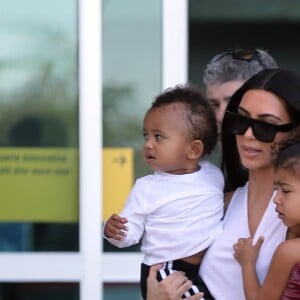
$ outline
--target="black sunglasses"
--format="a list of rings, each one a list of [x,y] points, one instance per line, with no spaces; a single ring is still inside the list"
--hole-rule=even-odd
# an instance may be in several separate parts
[[[291,123],[287,124],[279,125],[272,124],[261,120],[248,118],[237,113],[229,112],[231,111],[226,111],[225,116],[227,123],[228,121],[230,133],[237,135],[243,135],[249,127],[251,127],[254,137],[258,140],[262,142],[271,143],[274,139],[277,132],[287,132],[291,130],[296,127],[296,124]]]
[[[255,60],[264,68],[266,68],[266,65],[262,62],[261,57],[261,55],[259,51],[255,49],[248,48],[244,48],[242,49],[229,49],[226,51],[216,56],[215,57],[212,62],[216,62],[227,56],[231,56],[231,58],[238,60],[250,62],[254,60]]]

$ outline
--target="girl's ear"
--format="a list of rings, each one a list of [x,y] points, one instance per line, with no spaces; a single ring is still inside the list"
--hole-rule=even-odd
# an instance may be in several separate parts
[[[191,143],[190,148],[190,149],[188,153],[188,157],[190,160],[199,159],[201,158],[204,152],[204,145],[202,141],[200,140],[195,140]]]

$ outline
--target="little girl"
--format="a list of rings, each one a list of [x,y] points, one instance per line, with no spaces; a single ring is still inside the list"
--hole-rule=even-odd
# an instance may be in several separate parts
[[[240,238],[234,246],[234,256],[240,264],[242,268],[243,281],[245,294],[247,300],[270,299],[280,299],[285,300],[300,299],[300,140],[285,145],[275,160],[274,167],[275,174],[274,185],[277,192],[274,201],[278,216],[288,228],[286,240],[280,244],[274,253],[268,273],[265,280],[261,286],[257,277],[255,264],[261,247],[263,247],[263,237],[259,238],[257,242],[253,244],[253,238]]]

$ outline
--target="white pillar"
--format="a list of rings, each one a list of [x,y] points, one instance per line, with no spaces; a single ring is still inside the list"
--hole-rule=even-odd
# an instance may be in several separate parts
[[[188,0],[163,0],[163,72],[163,89],[179,84],[183,84],[187,82],[188,74],[187,75],[188,69],[187,65],[188,61]]]
[[[79,128],[79,153],[80,167],[79,171],[80,177],[79,183],[80,191],[80,226],[80,254],[82,261],[82,277],[80,283],[80,300],[91,300],[102,299],[102,265],[101,261],[102,245],[102,240],[100,230],[101,226],[102,206],[102,123],[102,102],[101,53],[102,49],[101,44],[102,39],[101,20],[102,13],[101,8],[102,1],[96,0],[79,0]]]

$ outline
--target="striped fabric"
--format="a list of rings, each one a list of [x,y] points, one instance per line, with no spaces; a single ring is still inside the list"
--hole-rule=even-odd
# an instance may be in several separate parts
[[[164,268],[160,269],[157,274],[157,279],[160,281],[164,279],[171,274],[178,271],[172,269],[173,265],[171,260],[170,262],[166,262],[164,265]],[[182,298],[186,298],[196,294],[197,293],[201,292],[200,291],[196,285],[192,285],[192,286],[188,291],[183,294]],[[203,297],[201,300],[205,300]]]

